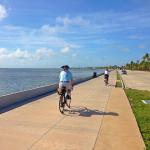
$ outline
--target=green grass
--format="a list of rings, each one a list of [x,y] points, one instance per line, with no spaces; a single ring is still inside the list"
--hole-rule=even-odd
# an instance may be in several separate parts
[[[122,87],[121,78],[119,73],[118,72],[117,70],[116,74],[117,72],[117,76],[116,87]]]
[[[125,89],[125,91],[129,100],[134,113],[140,130],[144,140],[147,150],[150,150],[150,105],[146,104],[145,104],[140,100],[147,100],[145,99],[149,100],[148,99],[150,100],[150,91],[145,91],[130,89]]]
[[[121,81],[116,81],[116,87],[122,87],[122,85]]]
[[[121,80],[120,74],[117,72],[117,80]]]

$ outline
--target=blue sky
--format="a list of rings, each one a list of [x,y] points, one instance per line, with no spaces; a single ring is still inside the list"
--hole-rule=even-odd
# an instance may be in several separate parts
[[[146,52],[150,53],[150,0],[69,0],[14,0],[0,0],[0,67],[35,67],[41,68],[58,67],[64,64],[68,64],[74,67],[94,66],[117,65],[123,65],[132,60],[139,60]]]

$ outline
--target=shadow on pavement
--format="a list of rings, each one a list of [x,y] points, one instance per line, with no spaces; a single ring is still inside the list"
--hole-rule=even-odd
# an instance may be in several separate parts
[[[86,108],[87,107],[77,106],[71,106],[71,109],[66,111],[67,113],[64,114],[67,115],[72,116],[76,116],[91,117],[93,115],[106,115],[115,116],[119,116],[119,114],[115,112],[104,112],[99,110],[93,109],[94,110],[90,109]]]
[[[108,85],[108,86],[115,87],[117,85],[109,84]]]

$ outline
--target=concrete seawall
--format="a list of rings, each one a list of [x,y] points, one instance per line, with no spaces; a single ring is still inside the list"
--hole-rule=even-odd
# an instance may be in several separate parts
[[[55,92],[58,87],[58,82],[57,84],[49,85],[45,86],[32,89],[23,91],[10,94],[2,96],[1,98],[0,96],[0,109],[3,109],[4,108],[20,102],[27,101],[27,100],[35,98],[39,96],[45,95],[52,92]],[[91,75],[90,77],[82,78],[75,80],[74,85],[75,83],[75,85],[89,80],[93,78]],[[97,76],[103,75],[103,73],[98,75]]]

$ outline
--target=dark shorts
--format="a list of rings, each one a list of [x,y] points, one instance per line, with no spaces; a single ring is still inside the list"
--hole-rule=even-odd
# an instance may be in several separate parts
[[[108,81],[109,76],[110,75],[106,74],[104,75],[104,79],[107,79]]]

